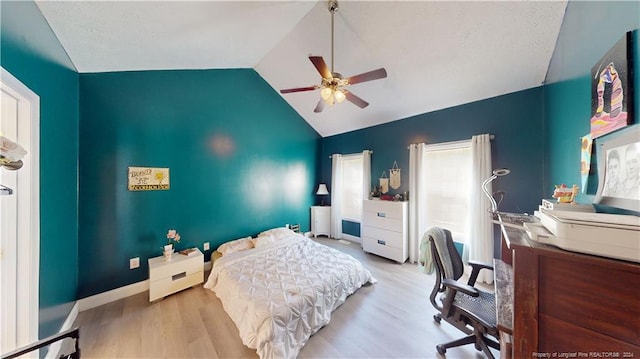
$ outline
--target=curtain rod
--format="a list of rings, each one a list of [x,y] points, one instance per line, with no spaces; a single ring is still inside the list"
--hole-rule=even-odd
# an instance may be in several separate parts
[[[373,150],[363,150],[363,152],[367,151],[368,152],[371,154],[373,154]],[[350,154],[350,155],[359,154],[357,153],[352,153],[354,154]],[[332,158],[332,155],[327,156],[330,158]]]
[[[461,140],[457,141],[453,141],[438,143],[431,144],[429,145],[441,144],[452,143],[464,141],[469,141],[467,140]],[[491,134],[489,136],[490,140],[494,140],[495,139],[495,135]],[[416,145],[415,144],[411,144],[406,148],[409,149],[412,145]]]

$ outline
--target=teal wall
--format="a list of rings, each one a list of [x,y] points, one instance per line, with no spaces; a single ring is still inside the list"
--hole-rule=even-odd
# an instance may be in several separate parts
[[[176,228],[182,237],[181,247],[202,246],[202,242],[210,242],[212,249],[228,240],[257,233],[270,227],[299,223],[303,231],[309,231],[309,206],[313,204],[320,137],[253,69],[225,70],[123,72],[80,75],[80,176],[79,267],[92,269],[79,272],[79,298],[147,279],[147,258],[160,255],[169,228]],[[127,190],[127,170],[129,166],[170,168],[170,191],[131,192]],[[131,257],[141,257],[141,268],[129,271],[128,264]]]
[[[593,65],[628,31],[640,28],[640,2],[617,2],[612,1],[596,2],[585,2],[571,1],[568,5],[554,54],[551,61],[544,88],[545,120],[545,136],[546,140],[544,185],[546,189],[553,189],[553,185],[561,183],[580,184],[580,137],[590,133],[591,89],[590,72]],[[636,61],[633,82],[635,89],[635,114],[632,122],[636,127],[639,122],[640,105],[640,69],[638,31],[635,31],[635,45],[633,49]],[[579,202],[590,203],[597,189],[597,164],[593,163],[587,193],[579,197]],[[600,142],[617,136],[626,130],[621,130],[594,140],[594,150]],[[599,208],[605,212],[611,209]]]
[[[318,182],[330,183],[330,154],[375,150],[372,159],[373,182],[397,160],[404,178],[399,193],[408,189],[408,144],[419,142],[436,143],[470,138],[473,134],[493,133],[493,167],[510,167],[513,173],[495,182],[495,188],[507,191],[501,210],[531,212],[543,197],[549,197],[555,183],[579,183],[579,137],[589,132],[590,87],[589,74],[591,66],[628,30],[640,28],[640,2],[569,2],[545,86],[408,118],[404,120],[322,139],[252,70],[162,71],[78,75],[67,55],[33,1],[0,1],[0,65],[39,95],[41,102],[41,141],[40,338],[57,332],[76,299],[146,279],[146,258],[158,255],[168,227],[178,228],[187,247],[209,241],[214,249],[219,243],[285,223],[301,223],[303,232],[309,228],[309,206],[317,200],[313,193]],[[155,192],[130,192],[126,190],[127,166],[170,167],[171,190]],[[140,256],[142,268],[128,270],[128,258]],[[635,91],[635,125],[639,122],[640,91]],[[636,63],[635,88],[640,88],[640,70]],[[640,40],[633,49],[638,60]],[[590,202],[594,189],[582,198]]]
[[[335,153],[345,154],[359,152],[365,149],[374,150],[371,158],[372,178],[372,185],[377,185],[383,170],[388,174],[396,160],[401,170],[401,187],[396,190],[390,189],[390,194],[402,193],[408,190],[409,156],[408,145],[414,143],[437,143],[469,139],[474,135],[486,133],[495,135],[495,139],[491,141],[493,168],[511,168],[511,174],[493,181],[493,191],[502,190],[507,193],[499,209],[504,211],[533,213],[542,198],[551,194],[545,193],[542,186],[544,145],[543,130],[543,91],[541,87],[531,89],[458,106],[356,131],[329,137],[323,139],[321,180],[327,184],[331,184],[331,162],[329,155]],[[354,229],[355,223],[343,222],[343,230],[352,235],[360,235]],[[495,230],[494,256],[499,256],[499,230]]]
[[[532,213],[538,206],[543,195],[543,149],[544,143],[542,121],[543,113],[542,108],[543,94],[542,87],[527,90],[415,116],[406,119],[334,136],[323,138],[321,180],[327,184],[331,183],[331,162],[329,155],[335,153],[345,154],[359,152],[365,149],[374,150],[371,160],[372,176],[372,185],[376,185],[384,169],[388,175],[390,169],[396,160],[401,170],[401,187],[397,190],[390,190],[391,194],[401,193],[408,190],[409,157],[408,144],[421,142],[436,143],[469,139],[474,135],[488,133],[496,135],[492,143],[492,163],[494,168],[506,167],[511,169],[511,174],[494,181],[494,190],[506,190],[506,196],[500,207],[501,210]]]
[[[39,296],[40,314],[39,338],[58,332],[76,300],[78,263],[77,248],[77,228],[78,196],[77,192],[78,124],[78,76],[64,50],[33,2],[16,2],[0,1],[1,20],[0,65],[40,96],[40,217],[40,281]]]

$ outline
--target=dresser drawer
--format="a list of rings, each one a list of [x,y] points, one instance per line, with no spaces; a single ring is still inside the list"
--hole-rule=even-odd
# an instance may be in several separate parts
[[[365,237],[377,240],[382,240],[386,246],[398,248],[403,248],[405,245],[404,241],[405,237],[402,232],[393,231],[374,227],[366,226],[362,226],[362,237]]]
[[[397,202],[377,200],[365,200],[363,204],[363,212],[373,213],[375,216],[383,218],[390,218],[402,220],[404,217],[405,207],[406,209],[405,202]]]
[[[402,248],[398,248],[385,245],[383,240],[378,240],[366,237],[362,237],[363,249],[366,252],[378,255],[389,259],[394,260],[400,263],[404,263],[407,257],[406,247]]]
[[[385,216],[386,213],[376,212],[363,212],[363,223],[367,226],[379,228],[387,230],[392,231],[402,232],[404,228],[405,223],[402,218],[397,218]]]
[[[149,300],[152,301],[166,296],[170,294],[196,285],[204,281],[204,273],[201,267],[199,272],[188,274],[185,272],[179,273],[173,276],[162,278],[153,282],[150,286]]]

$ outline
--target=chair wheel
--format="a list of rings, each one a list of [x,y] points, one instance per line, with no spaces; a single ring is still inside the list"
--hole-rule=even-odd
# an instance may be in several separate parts
[[[433,316],[435,322],[436,321],[438,323],[440,323],[442,318],[441,317],[441,316],[437,314]]]
[[[446,352],[446,348],[442,345],[437,345],[436,348],[439,354],[440,354],[444,355]]]

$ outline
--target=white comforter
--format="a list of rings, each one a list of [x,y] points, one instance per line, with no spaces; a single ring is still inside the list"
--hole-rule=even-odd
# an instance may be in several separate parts
[[[230,254],[216,260],[205,287],[215,292],[226,311],[238,328],[243,343],[250,348],[256,349],[260,358],[295,358],[310,336],[329,323],[332,312],[363,284],[377,282],[371,274],[359,261],[348,255],[301,236],[292,236],[267,246]]]

